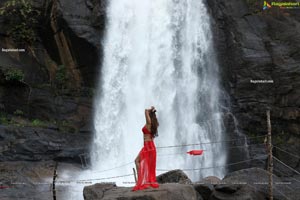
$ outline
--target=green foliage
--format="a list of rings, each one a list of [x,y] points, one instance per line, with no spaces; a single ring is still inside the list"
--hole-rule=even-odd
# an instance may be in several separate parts
[[[24,112],[21,110],[17,109],[14,113],[14,115],[16,115],[20,116],[24,115]]]
[[[29,0],[8,0],[0,9],[0,15],[5,17],[5,18],[8,22],[8,29],[7,34],[11,36],[16,43],[21,44],[29,44],[29,45],[36,40],[36,35],[34,29],[38,22],[38,17],[40,14],[40,12],[32,7]]]
[[[23,81],[24,77],[24,72],[23,74],[22,70],[15,68],[11,68],[7,70],[4,73],[5,79],[8,81]]]
[[[58,65],[58,69],[56,73],[56,80],[57,80],[61,82],[62,82],[66,80],[66,69],[64,65],[60,65],[59,67]]]
[[[66,69],[64,65],[60,65],[59,67],[58,65],[58,68],[56,72],[55,79],[55,81],[57,88],[64,89],[67,81],[67,76]]]
[[[46,126],[46,123],[38,119],[34,119],[31,123],[31,125],[37,127],[41,127]]]

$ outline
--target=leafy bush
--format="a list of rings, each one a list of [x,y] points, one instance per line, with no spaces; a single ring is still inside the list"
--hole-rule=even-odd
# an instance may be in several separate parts
[[[23,74],[22,70],[14,68],[11,68],[9,69],[4,72],[5,78],[6,80],[11,81],[23,81],[24,77],[24,72]]]
[[[7,34],[11,36],[16,43],[21,44],[29,44],[29,45],[36,40],[36,35],[34,29],[35,27],[38,23],[38,17],[40,14],[40,12],[32,7],[29,0],[8,0],[0,9],[0,15],[5,17],[5,18],[8,22],[8,29]]]

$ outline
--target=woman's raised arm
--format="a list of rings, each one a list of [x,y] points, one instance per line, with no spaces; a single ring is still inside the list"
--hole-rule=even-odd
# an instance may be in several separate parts
[[[147,125],[151,125],[151,119],[149,114],[150,110],[151,109],[145,109],[145,113],[146,123]]]

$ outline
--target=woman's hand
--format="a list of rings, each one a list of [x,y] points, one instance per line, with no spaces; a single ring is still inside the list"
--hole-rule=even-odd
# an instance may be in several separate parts
[[[156,110],[154,106],[152,106],[148,109],[146,109],[146,111],[151,112],[155,112]]]
[[[150,110],[151,112],[155,112],[156,110],[154,106],[151,106]]]

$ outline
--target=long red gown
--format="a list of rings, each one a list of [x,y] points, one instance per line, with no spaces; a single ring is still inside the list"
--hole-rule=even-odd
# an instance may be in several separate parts
[[[136,186],[131,191],[142,190],[150,187],[154,188],[158,188],[160,186],[159,185],[156,180],[156,148],[154,143],[153,140],[151,141],[146,141],[144,142],[144,146],[141,150],[139,154],[140,156],[140,166],[138,172],[138,180]],[[144,134],[151,134],[151,132],[144,126],[142,130]]]

